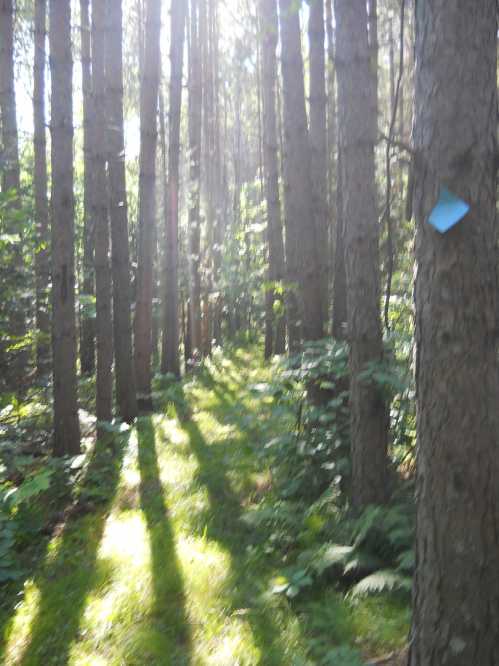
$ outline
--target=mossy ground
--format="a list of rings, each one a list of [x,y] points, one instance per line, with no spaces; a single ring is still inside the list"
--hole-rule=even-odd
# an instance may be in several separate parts
[[[272,406],[269,398],[250,390],[251,385],[268,380],[272,369],[266,368],[255,351],[240,351],[215,356],[200,373],[177,388],[162,380],[157,384],[155,415],[141,417],[116,453],[101,445],[88,466],[89,493],[86,511],[69,516],[60,532],[53,536],[14,603],[0,605],[0,662],[10,666],[47,666],[66,663],[75,666],[294,666],[322,663],[314,656],[338,645],[354,645],[373,655],[401,645],[406,639],[409,617],[406,604],[394,598],[380,596],[352,603],[332,587],[323,589],[307,600],[293,603],[269,592],[278,573],[264,551],[265,534],[258,534],[240,519],[248,506],[258,501],[269,472],[259,468],[258,448],[275,433],[290,425]]]

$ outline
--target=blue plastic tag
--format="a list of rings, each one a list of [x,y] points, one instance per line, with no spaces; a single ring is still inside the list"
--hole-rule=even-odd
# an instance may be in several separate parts
[[[445,233],[462,219],[470,211],[470,206],[447,189],[442,186],[437,203],[430,215],[428,221],[431,225],[441,233]]]

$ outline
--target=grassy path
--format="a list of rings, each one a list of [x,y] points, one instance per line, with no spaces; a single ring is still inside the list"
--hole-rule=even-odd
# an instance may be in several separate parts
[[[286,599],[268,593],[276,573],[263,554],[263,548],[254,548],[266,536],[257,534],[240,518],[246,507],[256,500],[267,478],[266,470],[258,470],[255,450],[286,424],[273,415],[267,400],[250,391],[250,384],[267,380],[270,372],[250,352],[240,351],[229,356],[215,358],[197,378],[179,387],[158,388],[156,414],[140,418],[116,453],[100,446],[94,453],[87,470],[81,512],[74,511],[50,542],[44,559],[32,578],[28,578],[18,603],[6,617],[0,617],[4,640],[0,648],[0,662],[10,666],[43,666],[68,664],[80,666],[255,666],[301,666],[320,663],[311,657],[310,640],[342,640],[384,629],[373,627],[373,614],[366,605],[354,613],[341,605],[336,595],[322,601],[326,606],[322,627],[313,625],[314,615],[294,610]]]

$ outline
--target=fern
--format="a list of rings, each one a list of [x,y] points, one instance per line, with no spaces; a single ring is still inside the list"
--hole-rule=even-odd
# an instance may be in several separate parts
[[[411,578],[398,573],[397,571],[384,569],[376,572],[364,578],[353,587],[350,593],[352,597],[375,593],[386,592],[397,590],[408,592],[411,590],[412,584]]]

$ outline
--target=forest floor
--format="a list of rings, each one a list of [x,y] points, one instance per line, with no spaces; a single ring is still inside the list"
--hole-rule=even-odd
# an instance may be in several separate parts
[[[246,512],[272,490],[269,469],[263,469],[257,452],[272,436],[290,426],[289,418],[273,409],[271,399],[250,389],[252,385],[269,380],[271,372],[253,349],[216,355],[197,375],[176,386],[160,379],[156,386],[154,415],[140,417],[134,427],[120,436],[120,446],[95,448],[86,469],[81,500],[60,522],[45,543],[38,544],[37,563],[16,592],[0,604],[0,663],[10,666],[45,666],[63,664],[94,666],[301,666],[332,663],[326,651],[340,646],[334,666],[353,665],[348,646],[358,647],[365,656],[381,655],[404,644],[410,618],[406,603],[384,595],[352,601],[332,584],[299,601],[271,593],[279,570],[264,548],[269,535],[258,531],[244,520]]]

